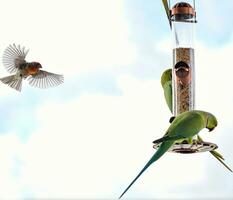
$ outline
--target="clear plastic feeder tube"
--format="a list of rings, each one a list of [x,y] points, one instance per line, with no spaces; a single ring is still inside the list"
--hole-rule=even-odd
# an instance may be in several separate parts
[[[194,36],[195,16],[195,12],[191,5],[187,3],[182,2],[176,4],[171,11],[172,29],[173,51],[173,115],[175,116],[181,113],[186,111],[193,110],[195,106],[195,73],[194,50]]]
[[[171,10],[172,31],[173,47],[173,84],[173,115],[175,116],[183,112],[195,109],[195,77],[194,46],[194,28],[196,20],[195,14],[196,15],[195,11],[191,5],[185,2],[181,2],[176,4]],[[170,152],[181,153],[195,153],[209,151],[216,149],[217,145],[212,143],[201,141],[195,137],[193,139],[193,143],[191,144],[186,141],[181,142],[183,143],[176,142],[169,150]],[[156,149],[162,144],[159,143],[152,146]]]

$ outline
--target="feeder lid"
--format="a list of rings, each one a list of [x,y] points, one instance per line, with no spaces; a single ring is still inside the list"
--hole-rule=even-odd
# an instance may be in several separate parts
[[[178,2],[180,3],[175,4],[172,9],[171,12],[171,16],[178,15],[188,15],[192,16],[192,17],[196,15],[194,8],[188,3],[184,2]]]

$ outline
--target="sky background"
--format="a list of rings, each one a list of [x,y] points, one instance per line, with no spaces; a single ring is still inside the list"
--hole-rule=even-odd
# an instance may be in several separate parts
[[[161,1],[156,0],[8,0],[0,0],[0,22],[1,26],[0,49],[1,55],[8,45],[14,43],[30,48],[27,58],[28,61],[39,61],[45,70],[65,75],[65,83],[58,87],[45,90],[30,87],[26,80],[20,93],[3,84],[0,84],[0,198],[101,198],[116,199],[123,191],[153,154],[152,141],[162,136],[169,125],[168,120],[171,115],[165,103],[160,82],[160,77],[163,71],[172,66],[171,33]],[[196,108],[211,112],[218,117],[219,125],[211,134],[206,130],[201,131],[201,136],[207,141],[217,143],[228,164],[233,168],[233,154],[232,150],[233,132],[232,54],[233,50],[233,1],[196,0],[197,22],[196,29]],[[173,198],[182,199],[193,198],[197,199],[210,198],[233,198],[233,176],[208,153],[185,155],[168,153],[156,163],[151,166],[126,194],[124,198]],[[1,64],[0,71],[1,77],[9,75]]]

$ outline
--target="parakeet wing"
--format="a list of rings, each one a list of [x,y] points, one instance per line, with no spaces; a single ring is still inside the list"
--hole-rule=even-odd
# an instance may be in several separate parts
[[[59,85],[64,82],[64,76],[62,75],[56,74],[49,72],[41,70],[40,69],[38,73],[34,75],[30,75],[28,78],[29,84],[34,87],[44,88],[53,87]]]
[[[191,111],[187,113],[184,113],[175,118],[168,129],[166,133],[163,137],[152,142],[156,144],[166,141],[173,141],[181,139],[183,139],[194,136],[195,135],[203,128],[204,128],[203,124],[203,120],[200,114],[197,113],[193,111]]]
[[[224,158],[220,153],[215,150],[210,151],[210,153],[223,165],[230,171],[233,172],[231,168],[225,163],[224,162]],[[199,136],[198,135],[198,140],[201,141],[203,141],[201,137]]]
[[[7,70],[9,73],[13,73],[17,72],[18,69],[20,65],[26,62],[25,59],[26,56],[29,50],[30,49],[26,50],[25,51],[25,47],[21,47],[20,45],[16,46],[14,43],[13,45],[9,45],[5,50],[3,54],[3,56],[2,61],[4,66]]]
[[[205,126],[203,118],[198,112],[193,111],[189,111],[181,114],[175,118],[173,122],[172,122],[165,135],[166,136],[180,136],[184,138],[192,137],[198,133],[201,129],[205,128]]]

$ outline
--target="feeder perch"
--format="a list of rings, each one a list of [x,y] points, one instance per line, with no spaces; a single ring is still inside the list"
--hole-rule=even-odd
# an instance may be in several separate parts
[[[172,32],[173,54],[173,66],[172,73],[173,81],[172,79],[173,91],[173,115],[176,116],[183,112],[188,111],[195,109],[195,60],[194,53],[195,55],[194,44],[194,27],[197,22],[196,20],[195,1],[193,1],[193,8],[189,3],[185,2],[179,2],[174,5],[170,10],[170,14],[169,19],[171,23]],[[181,143],[177,143],[173,145],[169,151],[179,153],[193,153],[209,151],[216,149],[217,145],[212,143],[199,141],[194,137],[191,145],[185,141]],[[152,147],[158,148],[160,144],[157,144]]]
[[[175,143],[168,151],[168,152],[181,153],[185,154],[196,153],[210,151],[217,149],[218,147],[217,145],[213,143],[195,140],[194,139],[192,144],[189,144],[185,141],[181,143]],[[160,144],[156,144],[152,147],[156,149],[160,146]]]

